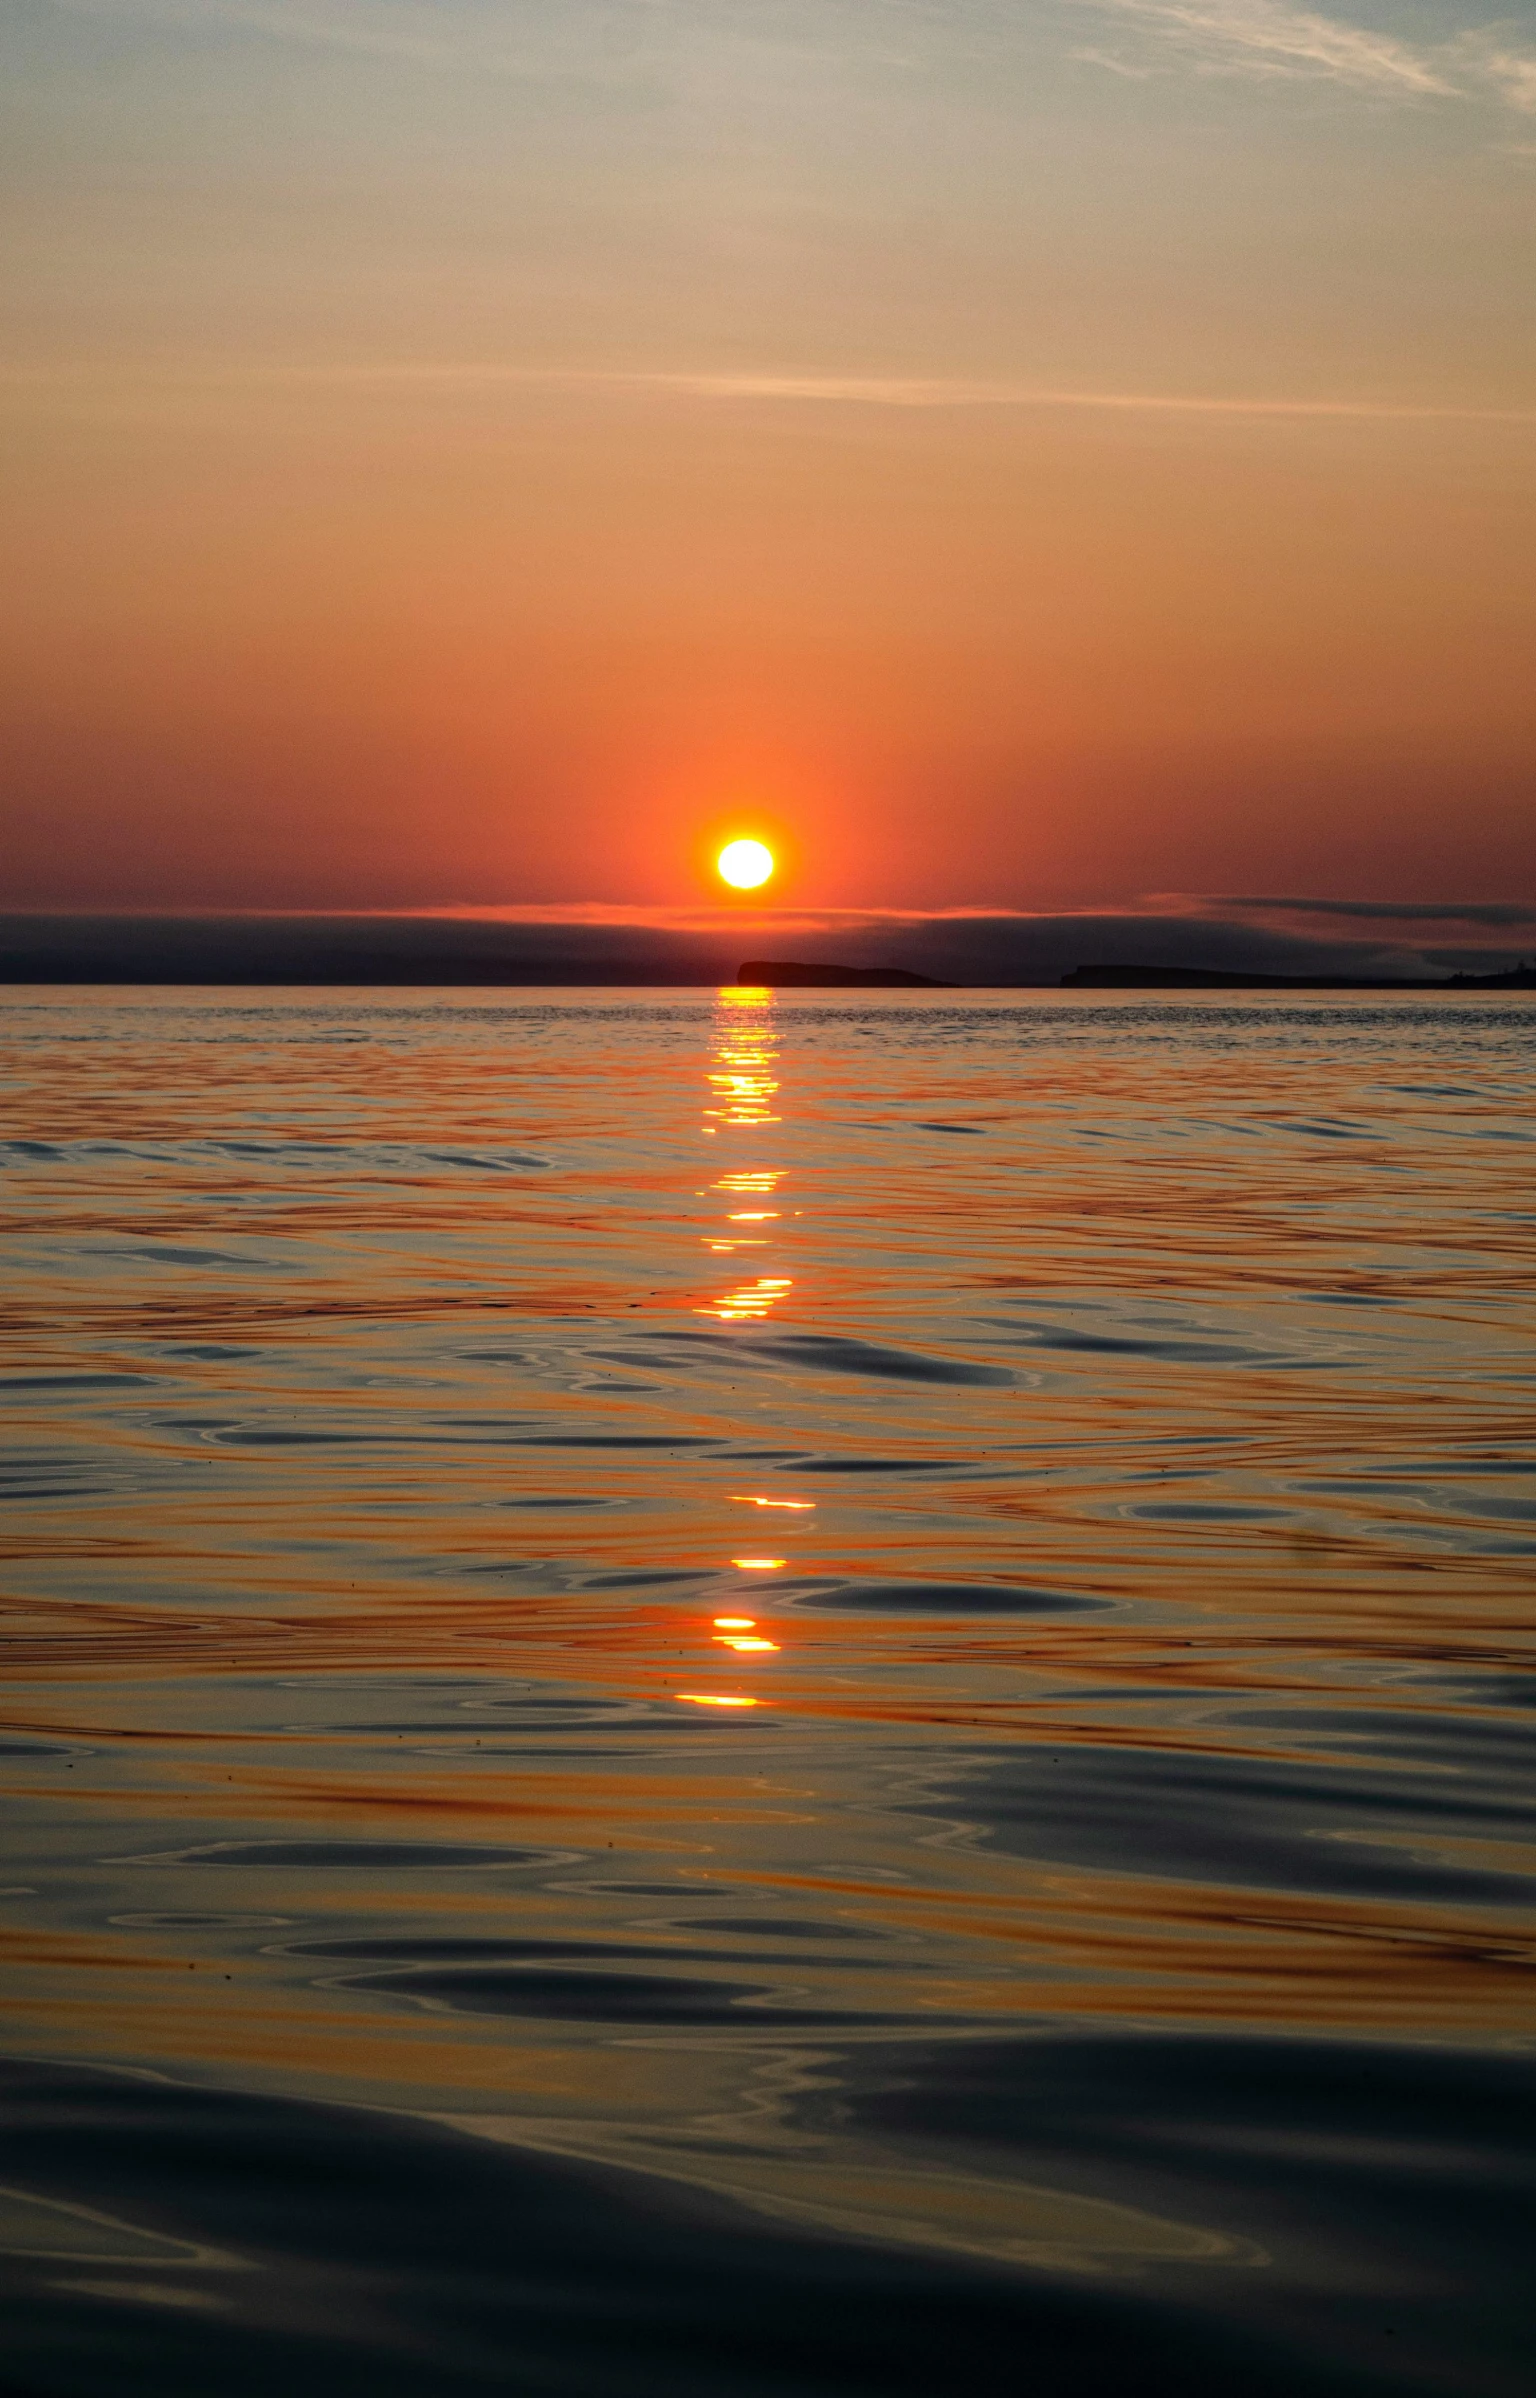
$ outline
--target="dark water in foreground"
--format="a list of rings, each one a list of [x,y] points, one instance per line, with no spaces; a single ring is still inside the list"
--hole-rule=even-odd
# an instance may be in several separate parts
[[[7,2393],[754,2398],[906,2393],[1511,2393],[1529,2387],[1536,2071],[1533,1941],[1536,1002],[832,997],[22,993],[0,1007],[6,1271],[0,2229]]]

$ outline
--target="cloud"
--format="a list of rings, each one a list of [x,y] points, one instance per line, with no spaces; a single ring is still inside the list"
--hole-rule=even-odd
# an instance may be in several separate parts
[[[591,378],[667,389],[699,398],[837,402],[877,407],[1072,410],[1209,416],[1427,421],[1536,422],[1536,411],[1492,409],[1337,398],[1297,398],[1280,395],[1218,395],[1066,390],[1000,383],[933,379],[853,377],[736,372],[721,374],[650,374]]]
[[[429,360],[275,365],[265,360],[214,367],[193,362],[149,368],[45,364],[0,366],[0,390],[47,395],[77,394],[98,406],[107,395],[205,394],[333,387],[357,390],[588,392],[724,404],[816,405],[885,410],[1069,411],[1210,418],[1420,424],[1536,425],[1536,408],[1512,408],[1368,398],[1077,390],[997,381],[811,373],[779,370],[685,371],[523,365],[502,360]]]
[[[659,44],[696,63],[700,30],[698,16],[661,0],[621,0],[602,20],[608,31],[627,26],[625,40],[594,38],[594,15],[579,8],[536,12],[488,9],[470,0],[52,0],[61,11],[116,26],[138,25],[195,42],[234,36],[318,51],[348,52],[426,69],[463,69],[535,81],[551,73],[601,83],[633,80],[641,52]],[[1363,93],[1406,99],[1492,97],[1523,113],[1536,113],[1536,58],[1519,46],[1519,31],[1497,21],[1440,44],[1417,43],[1281,0],[1075,0],[1178,47],[1203,74],[1323,78]],[[960,12],[913,0],[886,0],[872,30],[871,11],[851,11],[840,42],[833,27],[823,26],[829,56],[843,46],[856,20],[858,48],[911,64],[910,45],[933,40],[964,48],[974,35]],[[773,12],[757,23],[750,8],[734,19],[737,34],[762,39],[808,65],[823,52],[810,45],[803,15],[771,32]],[[1089,45],[1070,53],[1078,61],[1139,81],[1151,71],[1144,62]],[[1010,40],[1008,19],[989,11],[993,39]]]
[[[1449,95],[1456,89],[1428,52],[1395,38],[1274,0],[1090,0],[1093,4],[1135,19],[1193,52],[1206,71],[1321,76],[1365,90],[1392,95]]]
[[[1409,924],[1452,923],[1495,929],[1536,924],[1536,907],[1516,903],[1378,902],[1291,897],[1222,896],[1218,899],[1204,898],[1185,903],[1199,909],[1235,909],[1250,913],[1323,916],[1367,922],[1388,921]]]
[[[1536,113],[1536,56],[1519,48],[1504,25],[1488,25],[1441,44],[1417,43],[1279,0],[1080,0],[1084,4],[1131,23],[1185,51],[1201,73],[1321,79],[1381,98],[1466,100],[1491,96],[1522,113]],[[1078,51],[1077,57],[1125,72],[1133,71],[1106,52]]]
[[[339,11],[333,6],[295,6],[276,0],[158,0],[52,0],[61,11],[112,25],[137,25],[203,42],[220,32],[241,33],[307,49],[330,49],[422,65],[439,63],[453,53],[433,30],[431,15],[400,3]]]
[[[1078,63],[1098,66],[1127,80],[1141,81],[1148,80],[1154,71],[1150,66],[1126,60],[1109,51],[1090,46],[1075,48],[1070,55]]]
[[[1257,918],[1260,910],[1334,903],[1182,899],[1176,894],[1134,906],[1049,913],[1001,909],[897,910],[626,909],[594,903],[430,914],[16,915],[0,918],[0,981],[349,983],[481,986],[505,983],[708,985],[730,980],[748,955],[907,967],[961,985],[1052,985],[1075,966],[1102,963],[1410,980],[1466,966],[1485,971],[1519,963],[1521,951],[1486,939],[1440,949],[1331,926],[1323,933]],[[1495,930],[1480,902],[1452,912],[1431,903],[1423,917],[1454,913],[1466,931]],[[1355,915],[1390,914],[1398,903],[1341,903]]]
[[[1456,47],[1456,53],[1469,73],[1492,85],[1509,106],[1524,114],[1536,114],[1536,56],[1509,47],[1502,29],[1495,27],[1467,34]]]

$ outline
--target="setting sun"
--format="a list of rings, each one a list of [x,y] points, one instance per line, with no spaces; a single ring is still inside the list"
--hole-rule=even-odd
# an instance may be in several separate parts
[[[730,842],[721,851],[716,862],[718,871],[726,882],[739,889],[752,889],[766,882],[775,871],[775,859],[766,845],[756,839],[738,839]]]

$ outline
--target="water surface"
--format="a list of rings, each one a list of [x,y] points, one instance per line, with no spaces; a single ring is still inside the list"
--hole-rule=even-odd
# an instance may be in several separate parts
[[[4,1196],[4,1957],[0,2251],[18,2392],[571,2392],[772,2398],[925,2390],[1515,2392],[1529,2352],[1532,2014],[1536,1004],[1461,998],[245,993],[19,991],[0,1010]]]

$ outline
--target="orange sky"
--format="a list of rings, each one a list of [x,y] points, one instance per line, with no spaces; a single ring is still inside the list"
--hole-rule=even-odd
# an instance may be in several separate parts
[[[1396,898],[1536,896],[1531,850],[1536,532],[1536,45],[1438,5],[1323,17],[1273,0],[1022,0],[1018,10],[672,0],[503,11],[461,0],[39,2],[8,21],[0,140],[14,240],[6,305],[7,563],[1,654],[5,900],[13,905],[395,907],[573,901],[690,905],[714,829],[778,833],[791,860],[782,895],[809,906],[1083,906],[1165,889]]]

